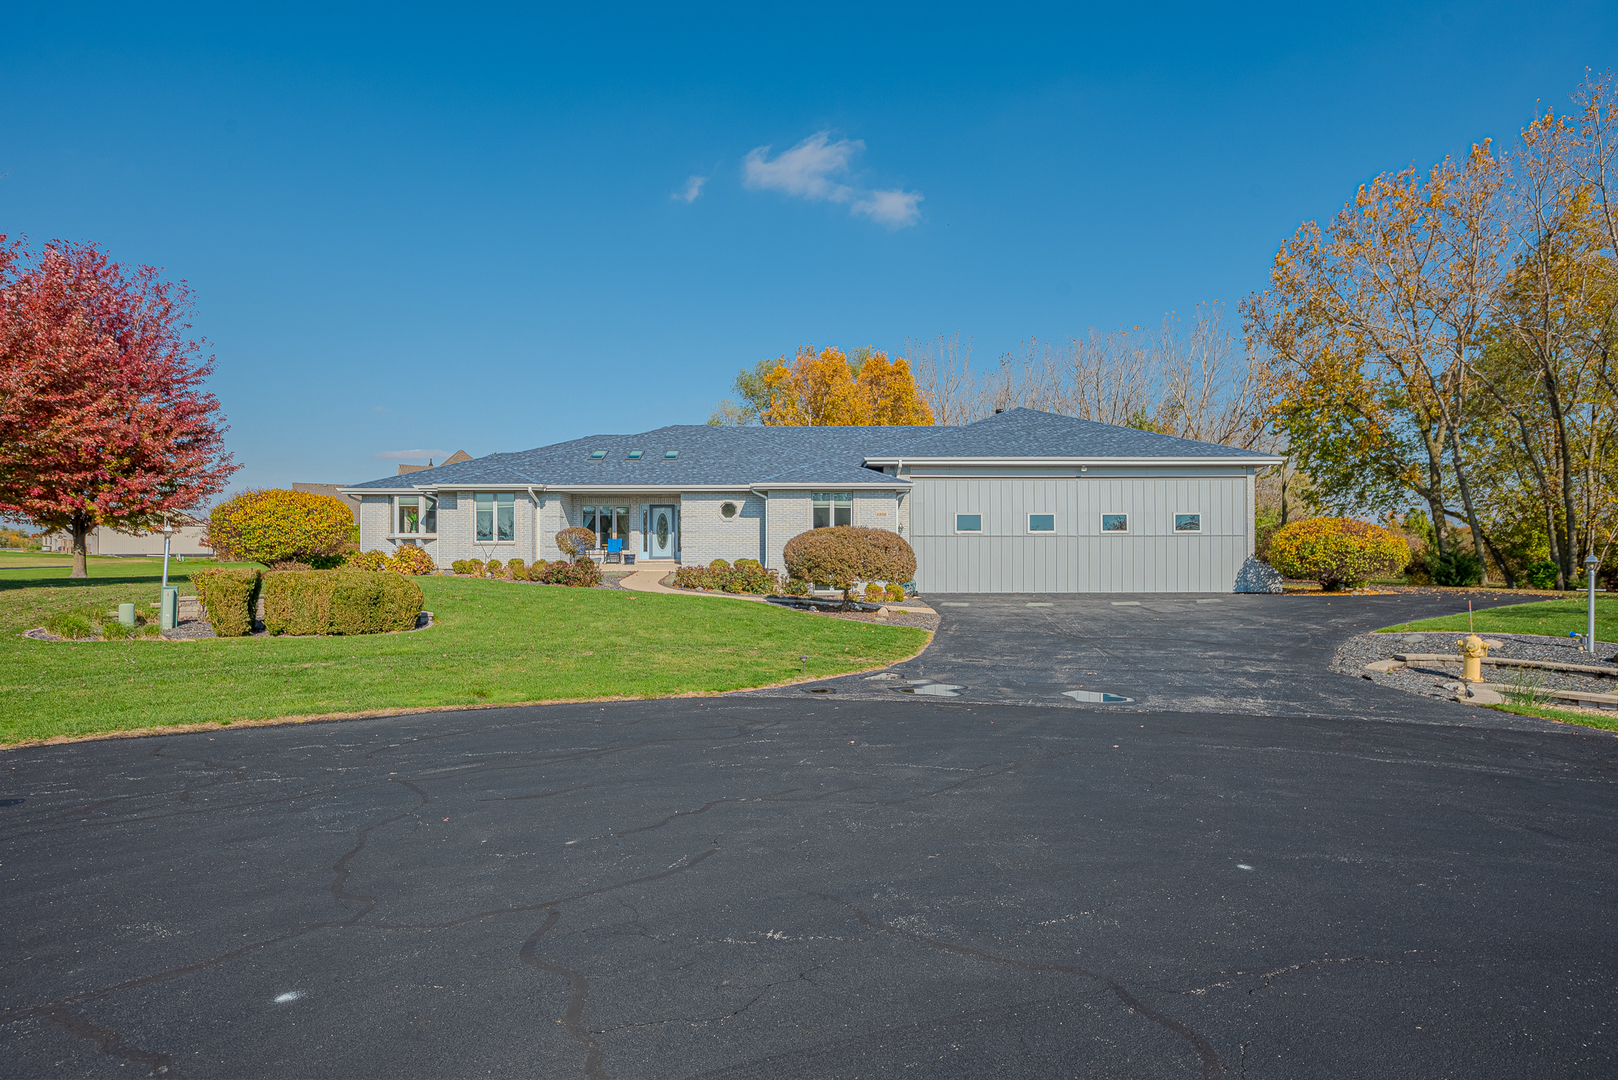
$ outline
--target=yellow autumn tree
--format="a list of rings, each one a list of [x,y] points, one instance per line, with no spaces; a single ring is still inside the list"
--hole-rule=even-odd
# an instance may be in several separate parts
[[[882,351],[863,347],[852,358],[834,346],[818,351],[803,345],[789,365],[785,356],[763,362],[739,374],[734,387],[740,403],[727,399],[709,420],[712,425],[759,423],[770,426],[796,426],[931,425],[935,418],[918,390],[912,373],[905,359],[890,360]]]

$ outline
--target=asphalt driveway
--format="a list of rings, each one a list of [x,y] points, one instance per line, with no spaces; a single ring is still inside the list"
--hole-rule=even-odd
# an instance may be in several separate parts
[[[1338,638],[1386,617],[1388,598],[1344,598],[1289,637],[1287,598],[1041,608],[961,597],[931,650],[911,666],[969,687],[961,697],[932,699],[865,682],[711,699],[491,710],[40,747],[0,754],[0,876],[7,913],[0,956],[0,1076],[381,1077],[1607,1077],[1618,1071],[1614,1038],[1618,739],[1412,698],[1318,671]],[[1081,706],[1054,692],[1112,658],[1104,683],[1139,698],[1126,708]],[[1145,650],[1203,658],[1152,676]],[[1240,686],[1232,708],[1213,708],[1220,682]]]
[[[1544,729],[1537,721],[1525,725],[1505,714],[1445,702],[1414,704],[1406,693],[1343,677],[1329,670],[1335,650],[1348,637],[1409,620],[1456,613],[1454,597],[1412,593],[1363,596],[1189,595],[1185,594],[928,596],[944,618],[935,640],[922,657],[893,669],[906,677],[960,687],[950,692],[963,701],[1125,711],[1138,710],[1286,716],[1345,716]],[[899,691],[892,685],[853,675],[821,684],[841,697],[883,698]],[[1108,704],[1068,697],[1071,691],[1130,699]],[[1484,593],[1474,601],[1478,611],[1512,600]]]

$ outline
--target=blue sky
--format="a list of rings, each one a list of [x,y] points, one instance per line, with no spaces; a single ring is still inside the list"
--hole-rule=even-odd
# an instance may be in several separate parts
[[[1234,304],[1263,283],[1274,249],[1302,220],[1329,215],[1375,172],[1434,161],[1488,135],[1509,142],[1541,100],[1561,106],[1586,69],[1618,65],[1618,7],[1606,3],[1531,3],[1001,8],[997,6],[613,7],[596,16],[521,8],[146,6],[11,5],[0,47],[0,233],[101,242],[120,261],[158,265],[193,285],[243,486],[359,481],[390,473],[401,451],[511,451],[578,436],[705,420],[738,368],[807,343],[884,346],[960,331],[981,367],[1022,341],[1147,322],[1208,300]]]

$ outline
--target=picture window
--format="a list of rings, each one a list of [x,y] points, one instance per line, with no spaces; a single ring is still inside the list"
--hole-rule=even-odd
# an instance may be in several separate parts
[[[416,496],[396,496],[395,501],[395,535],[436,535],[437,497],[428,495]]]
[[[1128,533],[1127,514],[1102,514],[1102,532]]]
[[[478,493],[474,494],[476,538],[477,542],[510,542],[515,540],[515,495],[509,493]]]
[[[1055,514],[1030,514],[1028,518],[1028,532],[1033,533],[1055,533]]]
[[[1200,514],[1175,514],[1174,519],[1174,531],[1179,532],[1201,532]]]
[[[812,493],[813,517],[813,528],[819,528],[852,525],[852,498],[850,493]]]
[[[960,533],[982,533],[982,516],[978,514],[957,514],[955,520],[955,532]]]
[[[626,506],[601,505],[581,507],[581,525],[596,534],[596,548],[605,548],[609,540],[620,540],[628,542],[630,534],[630,508]]]

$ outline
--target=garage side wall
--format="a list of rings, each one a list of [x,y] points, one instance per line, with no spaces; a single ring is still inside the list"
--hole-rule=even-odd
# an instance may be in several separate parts
[[[910,513],[911,541],[918,558],[917,586],[922,593],[1230,592],[1250,548],[1251,515],[1246,474],[1186,477],[1144,476],[1020,478],[911,476],[915,486]],[[956,532],[957,514],[980,516],[982,532],[974,534]],[[1052,515],[1056,529],[1048,534],[1029,531],[1029,515]],[[1175,516],[1197,514],[1201,531],[1175,531]],[[1102,515],[1125,515],[1128,531],[1103,531]]]

